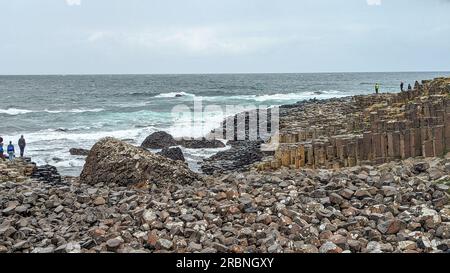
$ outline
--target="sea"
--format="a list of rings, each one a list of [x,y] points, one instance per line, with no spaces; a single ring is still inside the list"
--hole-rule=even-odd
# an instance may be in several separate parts
[[[12,141],[15,145],[22,134],[27,142],[26,155],[39,165],[49,164],[56,166],[61,174],[71,176],[80,175],[86,157],[69,155],[69,148],[79,148],[90,149],[95,142],[104,137],[111,136],[139,146],[147,136],[156,131],[166,131],[176,137],[200,137],[219,126],[224,117],[234,114],[244,107],[267,107],[293,103],[314,98],[323,99],[373,93],[375,82],[381,85],[381,92],[399,92],[401,81],[414,86],[414,81],[444,76],[450,76],[450,72],[411,72],[409,73],[316,73],[294,74],[224,74],[184,75],[84,75],[0,76],[0,134],[6,144]],[[216,149],[183,149],[187,162],[193,170],[198,171],[200,161],[226,148]]]

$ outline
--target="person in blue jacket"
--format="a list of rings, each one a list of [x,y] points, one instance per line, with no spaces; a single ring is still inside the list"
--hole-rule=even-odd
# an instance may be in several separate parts
[[[0,142],[0,159],[3,160],[5,159],[4,155],[4,151],[3,144],[4,143]]]
[[[8,156],[10,161],[13,161],[14,160],[15,150],[14,145],[13,145],[11,140],[8,146],[7,145],[7,150]]]

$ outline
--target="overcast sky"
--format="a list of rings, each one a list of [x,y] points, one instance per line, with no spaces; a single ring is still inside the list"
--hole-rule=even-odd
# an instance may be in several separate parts
[[[450,1],[444,0],[178,0],[0,0],[0,74],[45,74],[172,73],[301,72],[413,71],[450,71]]]

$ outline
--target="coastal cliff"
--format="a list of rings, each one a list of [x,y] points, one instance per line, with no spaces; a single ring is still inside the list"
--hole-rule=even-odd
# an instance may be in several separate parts
[[[303,168],[333,168],[350,167],[366,164],[380,164],[396,160],[402,160],[412,157],[440,157],[450,150],[450,78],[439,78],[432,81],[425,81],[416,85],[415,89],[395,94],[386,94],[362,96],[356,96],[349,98],[302,104],[297,107],[286,108],[280,122],[280,132],[277,139],[279,146],[273,158],[266,159],[266,162],[260,165],[261,169],[276,169],[282,166],[296,169]]]

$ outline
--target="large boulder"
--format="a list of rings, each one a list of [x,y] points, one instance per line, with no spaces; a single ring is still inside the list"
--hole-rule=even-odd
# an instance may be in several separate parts
[[[142,147],[150,149],[161,149],[173,146],[177,146],[177,143],[175,139],[169,134],[163,131],[159,131],[154,133],[147,137],[141,145],[141,147]]]
[[[93,185],[98,183],[115,184],[123,186],[147,184],[165,185],[169,183],[188,184],[200,179],[198,175],[193,172],[183,163],[171,160],[159,155],[150,152],[144,149],[136,147],[116,139],[112,138],[104,138],[94,145],[89,154],[80,177],[81,182]]]
[[[173,147],[175,148],[166,148],[162,149],[162,151],[158,153],[157,154],[173,160],[180,161],[184,162],[185,160],[182,150],[178,147]]]

